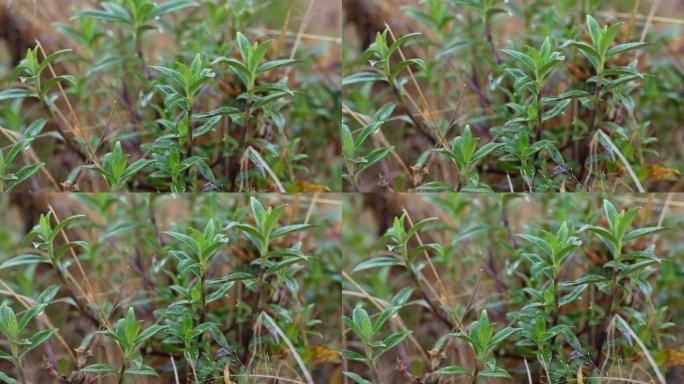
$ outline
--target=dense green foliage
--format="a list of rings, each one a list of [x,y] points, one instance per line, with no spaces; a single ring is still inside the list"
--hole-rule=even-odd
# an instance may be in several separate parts
[[[166,383],[179,376],[197,383],[252,383],[268,376],[311,383],[334,376],[333,363],[339,360],[339,331],[326,325],[339,319],[339,218],[339,201],[318,202],[306,197],[286,199],[287,205],[273,197],[241,198],[224,195],[140,195],[87,194],[51,198],[46,195],[35,195],[35,204],[55,204],[58,209],[35,217],[2,199],[3,210],[13,210],[24,225],[7,221],[0,226],[0,355],[0,383],[52,382],[89,383],[99,377],[106,382],[130,383],[143,381],[137,376],[158,376]],[[27,234],[18,229],[35,221],[35,225]]]
[[[35,156],[17,157],[15,148],[0,155],[0,175],[4,189],[11,189],[35,175],[32,190],[133,191],[277,191],[281,192],[318,191],[339,187],[335,179],[336,164],[328,153],[335,150],[339,129],[339,75],[326,67],[335,41],[305,37],[268,32],[290,21],[277,13],[268,13],[263,4],[249,1],[117,0],[99,2],[95,8],[76,10],[68,23],[56,23],[51,29],[68,49],[53,52],[39,41],[15,68],[0,80],[0,122],[5,138],[22,149],[29,147]],[[298,12],[300,5],[291,2],[289,12]],[[38,160],[47,159],[63,161],[67,166],[56,166],[56,161]]]
[[[669,50],[677,45],[682,32],[675,20],[670,28],[635,22],[634,17],[623,22],[605,7],[627,8],[627,2],[557,1],[504,2],[495,0],[422,0],[378,17],[407,19],[406,24],[388,23],[380,31],[358,31],[377,35],[369,46],[359,47],[354,39],[345,40],[343,156],[345,160],[345,176],[350,190],[485,191],[611,191],[618,189],[637,192],[675,188],[683,164],[681,152],[666,145],[681,127],[682,74],[680,58]],[[376,135],[374,140],[367,140],[369,132]]]
[[[347,376],[361,384],[406,380],[413,382],[446,382],[450,378],[463,378],[462,382],[483,383],[505,378],[518,382],[563,383],[583,378],[586,383],[598,383],[609,377],[630,381],[665,383],[665,374],[673,374],[667,382],[676,382],[676,372],[667,368],[677,364],[682,328],[676,320],[684,311],[681,301],[683,215],[681,207],[652,195],[624,195],[601,201],[598,196],[582,195],[453,194],[389,195],[364,209],[359,199],[351,199],[345,207],[345,280],[344,313],[353,313],[343,321],[348,330],[347,349],[342,356],[350,361]],[[391,221],[382,216],[403,205],[408,209]],[[348,222],[361,216],[377,225],[354,226]],[[417,212],[436,216],[417,221],[410,217]]]

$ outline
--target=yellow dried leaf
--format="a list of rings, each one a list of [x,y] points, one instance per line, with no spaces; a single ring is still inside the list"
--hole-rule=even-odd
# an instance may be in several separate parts
[[[305,354],[309,359],[309,364],[318,364],[330,362],[338,359],[341,357],[341,353],[335,350],[323,347],[314,347],[307,350]]]
[[[646,167],[647,176],[647,180],[652,182],[659,181],[665,181],[677,178],[680,174],[678,170],[666,167],[657,164],[653,164]]]
[[[224,384],[232,384],[232,382],[230,378],[230,375],[229,364],[227,363],[224,368],[224,374],[223,372],[224,380]]]
[[[664,366],[684,366],[684,351],[677,350],[671,349],[667,349],[662,352],[665,356]]]
[[[330,190],[329,188],[323,185],[308,182],[303,182],[295,183],[292,188],[294,192],[329,192]]]
[[[584,384],[583,377],[583,373],[582,371],[583,365],[580,365],[577,372],[577,384]]]

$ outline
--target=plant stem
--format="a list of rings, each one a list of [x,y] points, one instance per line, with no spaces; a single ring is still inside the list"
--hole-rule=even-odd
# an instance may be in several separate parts
[[[192,157],[193,155],[193,140],[194,140],[193,136],[192,115],[193,114],[191,105],[189,105],[187,116],[188,139],[188,147],[186,151],[186,159]]]
[[[118,380],[118,384],[123,384],[124,380],[125,372],[125,362],[122,362],[121,368],[119,372]]]
[[[556,276],[554,276],[553,286],[554,292],[554,311],[552,319],[552,326],[554,326],[558,324],[559,317],[560,313],[559,304],[559,282],[558,277],[556,272]]]
[[[20,378],[20,382],[25,384],[28,383],[23,367],[23,363],[21,358],[15,355],[14,359],[14,363],[17,369]],[[15,349],[14,345],[13,343],[12,347],[13,351]]]
[[[593,108],[589,123],[590,123],[589,130],[590,135],[593,135],[595,129],[598,124],[599,112],[600,104],[601,75],[597,75],[597,80],[593,100]],[[588,149],[583,149],[580,160],[580,175],[579,180],[581,183],[584,178],[587,158],[588,158]]]
[[[497,66],[498,66],[502,63],[501,62],[493,42],[493,38],[492,36],[491,29],[488,18],[485,17],[484,22],[483,21],[486,34],[486,37],[487,41],[491,48],[493,58]]]
[[[536,100],[537,106],[537,123],[536,142],[540,141],[542,137],[543,127],[543,113],[542,96],[541,85],[537,94]]]
[[[199,316],[199,324],[200,324],[204,323],[206,316],[207,311],[206,302],[206,294],[205,290],[206,276],[206,271],[202,271],[202,273],[200,277],[200,288],[201,302],[201,306]]]
[[[542,139],[543,127],[543,116],[542,87],[541,82],[538,81],[537,84],[538,91],[536,97],[537,124],[535,136],[535,143],[540,141]],[[541,155],[541,149],[535,153],[534,158],[535,164],[537,160],[538,161]],[[537,172],[535,172],[531,182],[530,189],[532,189],[536,176]]]
[[[605,343],[607,331],[605,329],[610,322],[616,311],[616,305],[620,302],[616,298],[617,293],[618,273],[618,263],[621,256],[621,249],[622,245],[618,243],[613,261],[614,263],[611,275],[610,291],[609,296],[608,312],[603,325],[599,332],[600,335],[597,341],[597,359],[596,361],[597,365],[601,363],[603,344]]]
[[[480,370],[479,363],[476,367],[474,372],[473,373],[471,384],[476,384],[478,383],[479,373]]]
[[[260,313],[263,306],[263,303],[265,296],[262,291],[265,281],[265,271],[266,273],[265,257],[268,252],[268,244],[263,248],[265,249],[260,250],[260,262],[261,260],[257,284],[257,294],[256,307],[254,313],[253,319],[256,320]],[[245,345],[245,349],[243,353],[242,360],[244,362],[246,362],[249,355],[249,346],[254,335],[254,329],[252,329],[246,341]]]
[[[372,369],[371,367],[371,372],[372,378],[374,383],[379,384],[381,384],[380,378],[378,373],[375,367],[373,367]]]
[[[138,33],[136,33],[135,40],[135,44],[137,55],[141,63],[145,80],[149,82],[151,80],[151,76],[147,67],[143,52],[141,37]]]
[[[350,176],[349,180],[352,185],[353,189],[355,192],[359,192],[358,178],[356,173],[355,172],[354,166],[352,161],[346,161],[346,165],[348,173],[351,177]]]
[[[369,366],[371,373],[372,379],[375,384],[381,384],[379,375],[378,375],[376,362],[373,357],[373,352],[372,347],[368,346],[369,345],[364,345],[365,352],[366,356],[367,364]]]
[[[248,91],[244,114],[243,117],[243,122],[244,128],[238,145],[237,150],[240,151],[244,149],[249,128],[249,118],[251,114],[252,91]],[[234,189],[236,183],[237,177],[237,171],[239,164],[239,160],[233,164],[230,174],[232,178],[231,183],[231,190]]]

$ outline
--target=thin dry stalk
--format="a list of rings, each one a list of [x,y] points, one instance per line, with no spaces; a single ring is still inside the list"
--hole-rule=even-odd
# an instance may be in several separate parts
[[[452,303],[448,300],[449,296],[447,292],[446,288],[439,276],[428,252],[424,250],[423,254],[428,264],[439,289],[439,293],[437,297],[440,301],[442,305],[447,305],[453,307]],[[406,217],[410,226],[415,225],[409,213],[404,206],[402,210]],[[417,232],[415,235],[418,242],[420,246],[423,246],[424,244],[419,234]],[[426,284],[429,286],[431,285],[427,279],[423,278]],[[430,287],[432,291],[435,292],[434,288]]]
[[[306,11],[302,22],[298,31],[297,36],[293,45],[291,53],[289,59],[291,60],[295,58],[297,50],[301,41],[302,37],[301,35],[305,32],[312,17],[312,12],[316,3],[316,0],[310,0],[308,7]],[[293,68],[289,66],[287,74]]]
[[[100,304],[94,291],[90,281],[78,257],[75,252],[73,247],[70,248],[70,252],[80,274],[83,280],[85,297],[89,304],[94,304],[98,311],[98,312],[102,313],[102,308]],[[59,217],[54,209],[50,204],[48,207],[58,225],[60,222]],[[61,234],[66,242],[70,242],[69,238],[64,229],[62,229]],[[113,329],[109,321],[105,317],[104,324],[109,330]]]
[[[101,168],[101,165],[96,155],[94,150],[90,144],[90,142],[82,130],[80,121],[71,104],[60,82],[58,82],[57,86],[68,108],[73,120],[71,127],[74,134],[81,138],[90,152],[92,162]],[[45,60],[48,56],[41,43],[37,38],[36,41],[37,44]],[[53,78],[58,76],[57,75],[51,63],[49,63],[48,68]]]

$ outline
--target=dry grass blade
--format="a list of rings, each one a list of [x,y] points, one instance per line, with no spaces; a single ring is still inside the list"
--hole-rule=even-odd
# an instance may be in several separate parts
[[[256,166],[261,168],[265,170],[271,178],[275,184],[277,188],[279,193],[287,193],[281,182],[277,176],[266,162],[256,150],[250,146],[245,152],[245,156],[253,162]]]
[[[652,368],[657,377],[660,384],[667,384],[665,379],[653,357],[642,341],[636,333],[632,329],[629,325],[620,315],[616,315],[615,317],[621,327],[629,333],[629,336],[633,338],[639,346]]]
[[[621,152],[620,150],[612,141],[602,130],[598,130],[597,133],[599,139],[598,141],[603,144],[606,149],[607,150],[612,153],[615,153],[621,161],[632,179],[639,192],[644,193],[646,192],[639,179],[630,164]]]
[[[298,352],[290,340],[284,332],[280,328],[275,321],[266,312],[262,312],[260,317],[260,321],[262,321],[262,318],[266,320],[266,324],[268,328],[277,333],[283,340],[286,344],[290,352],[296,361],[298,365],[308,384],[314,384],[312,377]]]
[[[73,121],[69,126],[75,135],[79,137],[85,144],[91,157],[91,161],[99,167],[101,167],[101,163],[97,157],[94,150],[84,132],[78,116],[72,106],[60,82],[57,82],[58,89],[68,108]],[[35,39],[36,43],[43,55],[44,60],[48,57],[47,53],[38,39]],[[51,63],[47,66],[53,78],[58,77]]]

